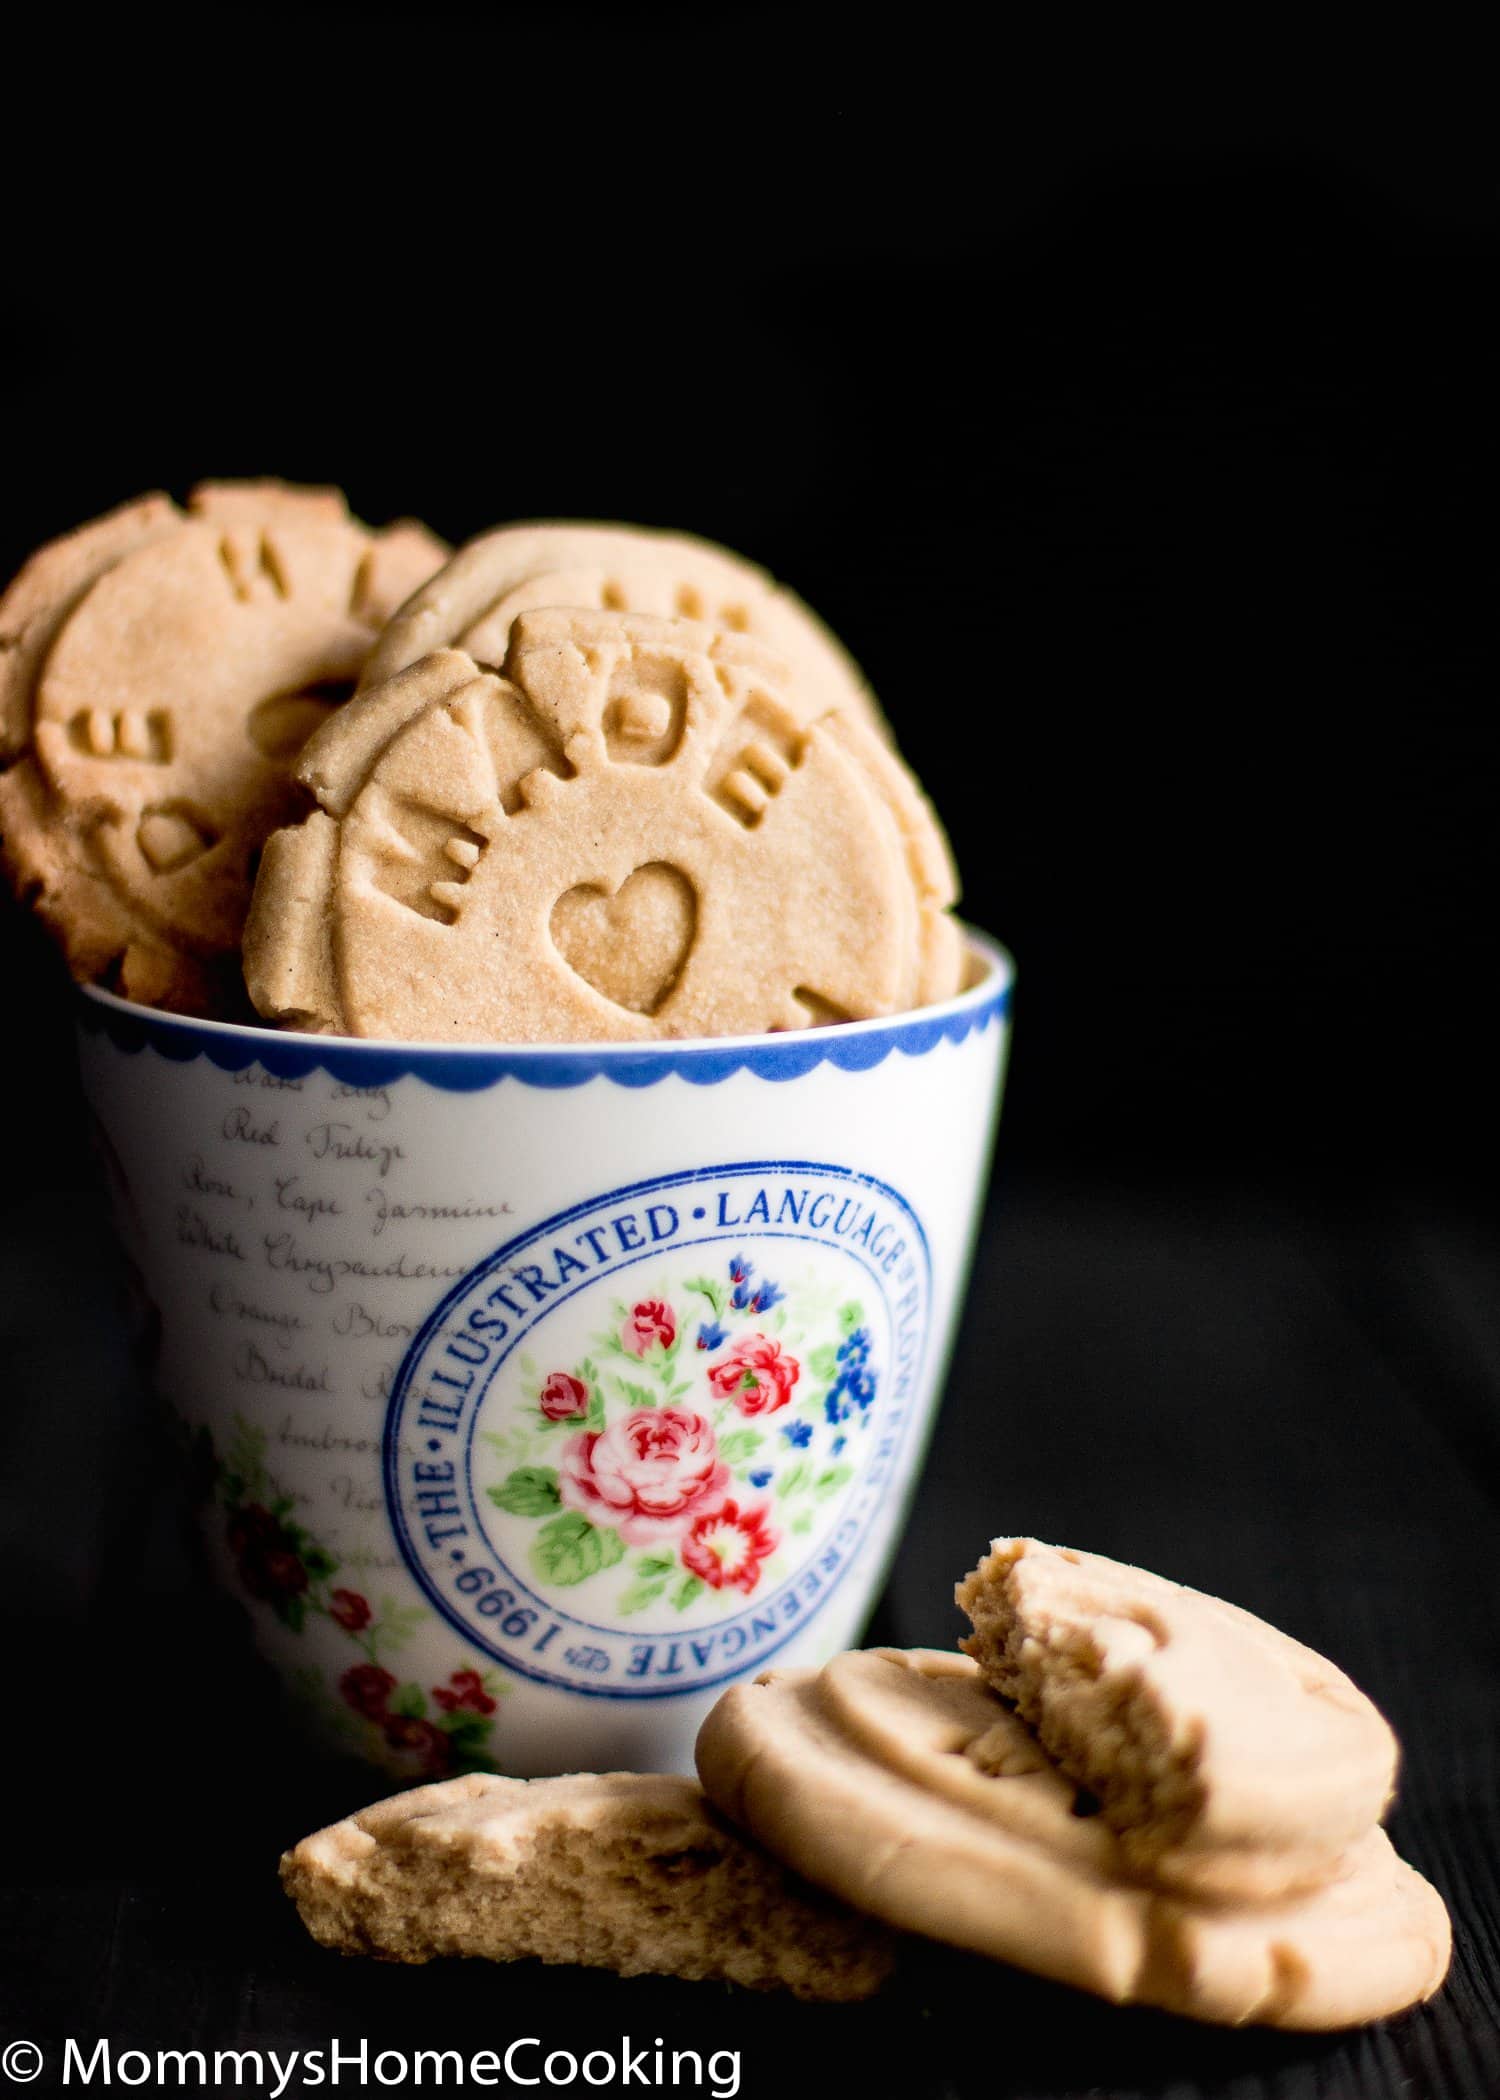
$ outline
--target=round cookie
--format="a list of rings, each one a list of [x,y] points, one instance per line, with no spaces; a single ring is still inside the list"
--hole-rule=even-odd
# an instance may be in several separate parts
[[[962,1643],[1000,1695],[1012,1701],[1065,1772],[1096,1795],[1134,1865],[1162,1884],[1205,1895],[1259,1900],[1313,1885],[1332,1871],[1345,1849],[1380,1821],[1393,1791],[1398,1753],[1394,1735],[1374,1705],[1331,1663],[1248,1613],[1134,1567],[1025,1539],[1002,1539],[955,1593],[975,1629]]]
[[[299,806],[289,767],[308,732],[348,695],[383,620],[442,559],[443,545],[415,524],[373,532],[351,518],[338,492],[248,483],[202,486],[181,512],[163,496],[146,497],[45,548],[26,565],[0,603],[0,755],[14,762],[0,779],[0,835],[9,876],[57,934],[78,977],[114,981],[128,996],[187,1011],[226,1012],[242,1007],[237,950],[258,854],[267,833]]]
[[[355,700],[309,742],[297,769],[323,807],[268,843],[245,936],[246,983],[261,1013],[294,1025],[366,1036],[490,1042],[628,1040],[788,1029],[904,1010],[956,991],[961,964],[947,847],[913,783],[873,733],[844,714],[806,724],[788,703],[789,667],[751,639],[683,621],[577,609],[522,613],[513,627],[503,677],[456,650],[439,651]]]
[[[438,648],[460,648],[488,668],[505,662],[513,621],[523,611],[559,607],[615,611],[685,619],[764,642],[786,658],[796,671],[791,703],[807,720],[842,706],[884,730],[879,708],[860,670],[832,633],[799,598],[760,567],[706,540],[642,527],[564,522],[506,526],[469,541],[396,615],[379,641],[361,682],[362,689],[385,682]]]
[[[773,1671],[724,1695],[698,1735],[697,1762],[705,1790],[721,1810],[809,1880],[895,1926],[1006,1961],[1120,2003],[1143,2003],[1205,2021],[1325,2030],[1382,2017],[1432,1994],[1446,1975],[1451,1943],[1447,1912],[1435,1891],[1396,1856],[1382,1831],[1367,1831],[1323,1888],[1267,1905],[1221,1906],[1158,1890],[1135,1880],[1113,1834],[963,1657],[931,1651],[879,1651],[838,1659],[824,1671]]]

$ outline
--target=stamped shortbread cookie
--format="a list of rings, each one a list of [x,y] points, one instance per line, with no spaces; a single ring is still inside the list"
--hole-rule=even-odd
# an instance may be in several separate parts
[[[1398,1754],[1393,1732],[1373,1704],[1331,1663],[1245,1611],[1133,1567],[1026,1539],[1002,1539],[956,1592],[975,1629],[962,1643],[995,1689],[1014,1704],[1064,1771],[1095,1794],[1133,1864],[1164,1885],[1225,1897],[1264,1898],[1312,1885],[1334,1870],[1342,1852],[1379,1822],[1392,1794]]]
[[[1392,1851],[1382,1831],[1368,1829],[1321,1888],[1267,1904],[1222,1906],[1144,1885],[1096,1807],[1048,1758],[1024,1724],[985,1684],[976,1665],[953,1653],[880,1650],[839,1657],[823,1671],[774,1671],[729,1691],[708,1716],[697,1743],[703,1787],[723,1811],[804,1876],[894,1926],[1007,1961],[1122,2003],[1143,2003],[1207,2021],[1328,2029],[1381,2017],[1432,1994],[1447,1971],[1451,1934],[1442,1899]]]
[[[807,1885],[725,1823],[691,1781],[672,1777],[618,1773],[526,1781],[474,1775],[423,1787],[377,1804],[302,1841],[281,1860],[282,1879],[312,1936],[328,1947],[416,1964],[443,1955],[578,1964],[636,1974],[723,1979],[756,1989],[785,1988],[807,1999],[861,2000],[879,1989],[893,1965],[894,1945],[890,1932]]]
[[[459,648],[489,668],[504,665],[514,620],[522,611],[561,607],[637,613],[690,621],[766,642],[797,672],[790,703],[807,719],[844,707],[883,727],[879,711],[863,674],[832,633],[800,599],[761,568],[723,548],[691,536],[639,527],[572,522],[501,527],[468,543],[402,608],[383,633],[362,678],[362,688],[386,681],[438,648]]]
[[[323,806],[301,826],[278,833],[268,844],[245,937],[246,982],[261,1013],[290,1025],[366,1036],[469,1041],[624,1040],[791,1029],[907,1010],[956,991],[962,964],[946,843],[914,782],[873,732],[845,713],[807,723],[787,700],[796,675],[761,643],[682,620],[579,610],[522,612],[514,624],[502,676],[457,650],[440,650],[355,700],[309,742],[297,769]]]
[[[232,1012],[243,1006],[237,951],[258,853],[267,834],[299,807],[288,768],[311,730],[350,693],[381,624],[443,558],[444,546],[421,527],[403,523],[375,533],[350,517],[338,492],[245,482],[202,486],[181,511],[164,496],[148,496],[39,551],[0,600],[0,814],[5,866],[17,891],[36,905],[82,980],[111,982],[131,997],[192,1012]]]

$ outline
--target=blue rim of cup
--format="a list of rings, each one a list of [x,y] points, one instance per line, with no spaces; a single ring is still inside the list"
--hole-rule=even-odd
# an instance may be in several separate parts
[[[445,1092],[478,1092],[506,1079],[549,1090],[577,1087],[599,1077],[629,1089],[650,1086],[673,1074],[696,1086],[714,1086],[742,1071],[775,1083],[798,1079],[825,1062],[849,1073],[871,1069],[897,1051],[910,1058],[923,1057],[943,1042],[957,1043],[1004,1020],[1010,1010],[1014,965],[1008,953],[985,935],[966,927],[968,950],[980,969],[975,982],[947,1001],[903,1014],[809,1030],[730,1037],[622,1043],[499,1045],[393,1042],[307,1034],[177,1016],[135,1004],[95,987],[80,987],[77,1014],[83,1033],[103,1036],[128,1055],[149,1048],[176,1064],[204,1057],[222,1071],[239,1072],[254,1064],[278,1078],[300,1078],[321,1070],[342,1084],[371,1088],[411,1075]]]

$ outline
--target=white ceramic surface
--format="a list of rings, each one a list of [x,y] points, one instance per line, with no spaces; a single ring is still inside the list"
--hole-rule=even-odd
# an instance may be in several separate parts
[[[370,1043],[179,1020],[89,992],[80,1001],[80,1058],[128,1246],[160,1319],[157,1383],[195,1440],[211,1490],[205,1533],[218,1574],[247,1603],[259,1643],[319,1730],[405,1780],[478,1764],[518,1773],[615,1766],[688,1770],[698,1722],[726,1683],[767,1666],[814,1663],[857,1640],[896,1541],[931,1424],[971,1251],[1003,1071],[1011,970],[1003,952],[975,939],[972,988],[938,1008],[844,1028],[715,1042],[483,1049]]]

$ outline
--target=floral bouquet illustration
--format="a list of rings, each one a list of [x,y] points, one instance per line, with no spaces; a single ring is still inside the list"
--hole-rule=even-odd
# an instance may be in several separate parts
[[[373,1604],[363,1591],[338,1581],[341,1564],[296,1518],[292,1498],[280,1491],[268,1471],[265,1431],[238,1417],[227,1457],[218,1459],[206,1427],[196,1433],[209,1484],[224,1515],[224,1537],[240,1586],[292,1634],[301,1636],[313,1621],[324,1620],[350,1644],[351,1660],[335,1672],[336,1699],[321,1670],[306,1664],[291,1675],[302,1701],[319,1713],[330,1735],[348,1738],[351,1747],[409,1768],[413,1776],[439,1778],[471,1770],[493,1770],[492,1725],[506,1685],[491,1668],[458,1667],[439,1685],[402,1680],[388,1665],[428,1613],[386,1597]]]
[[[593,1337],[590,1351],[567,1367],[545,1367],[521,1357],[523,1406],[508,1429],[483,1435],[507,1470],[484,1491],[500,1511],[537,1522],[528,1555],[535,1575],[553,1587],[591,1583],[615,1570],[608,1605],[623,1616],[661,1605],[682,1613],[710,1591],[747,1598],[781,1574],[776,1558],[789,1539],[813,1532],[819,1513],[854,1478],[848,1439],[866,1427],[878,1386],[865,1310],[856,1299],[838,1303],[814,1284],[787,1290],[735,1254],[724,1276],[696,1275],[631,1303],[614,1301],[611,1326]]]

